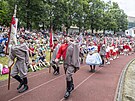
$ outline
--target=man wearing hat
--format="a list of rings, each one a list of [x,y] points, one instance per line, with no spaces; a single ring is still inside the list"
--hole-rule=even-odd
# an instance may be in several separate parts
[[[51,64],[54,70],[53,74],[56,75],[60,74],[59,73],[59,68],[58,63],[55,62],[56,56],[60,47],[61,46],[56,37],[55,36],[53,40],[54,42],[54,46],[52,51],[53,51],[52,57],[51,60]]]
[[[17,88],[18,92],[21,93],[27,90],[28,90],[28,86],[27,83],[28,83],[26,75],[27,75],[27,71],[29,63],[29,55],[28,48],[24,42],[25,42],[25,41],[24,37],[25,38],[22,34],[19,38],[19,40],[20,44],[18,45],[12,46],[11,49],[11,53],[9,55],[10,59],[13,61],[16,59],[15,63],[11,72],[11,76],[15,79],[20,83],[18,87]]]
[[[59,62],[58,61],[62,55],[63,61],[64,59],[64,64],[63,66],[65,71],[66,77],[66,86],[67,84],[66,92],[64,96],[65,100],[66,99],[70,96],[71,91],[75,88],[74,87],[72,75],[78,70],[80,66],[79,55],[79,44],[75,43],[71,36],[67,37],[64,39],[64,42],[60,47],[56,57],[55,62]]]

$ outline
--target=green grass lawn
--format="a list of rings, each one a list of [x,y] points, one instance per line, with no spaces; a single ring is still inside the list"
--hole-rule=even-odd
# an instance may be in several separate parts
[[[0,57],[0,64],[7,65],[8,63],[8,57]],[[0,82],[2,80],[6,80],[8,78],[8,74],[4,74],[6,75],[0,75]],[[48,63],[50,60],[50,52],[48,51],[46,51],[46,59]]]
[[[6,80],[8,78],[8,74],[4,75],[1,75],[0,77],[0,81]]]
[[[8,57],[0,57],[0,64],[7,65],[8,61]],[[4,75],[1,75],[0,77],[0,81],[3,80],[7,79],[8,78],[8,74]]]
[[[7,65],[8,61],[8,57],[0,57],[0,63],[4,65]]]

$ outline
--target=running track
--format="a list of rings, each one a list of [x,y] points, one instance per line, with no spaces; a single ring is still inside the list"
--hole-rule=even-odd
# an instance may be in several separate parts
[[[134,53],[133,55],[127,56],[120,56],[120,58],[113,61],[111,61],[111,65],[107,65],[104,67],[97,67],[96,69],[96,73],[90,73],[89,70],[89,66],[87,65],[82,65],[80,70],[73,76],[74,78],[75,89],[72,93],[69,99],[67,100],[66,101],[114,101],[115,96],[116,94],[116,90],[119,78],[121,73],[123,69],[126,65],[129,62],[135,57]],[[7,90],[7,81],[1,81],[0,84],[0,101],[65,101],[65,100],[64,99],[63,97],[65,92],[66,87],[65,82],[65,77],[64,72],[62,67],[60,70],[61,75],[55,76],[51,73],[48,73],[48,69],[45,69],[41,71],[29,73],[28,75],[29,85],[29,90],[19,95],[16,89],[19,83],[17,82],[13,79],[11,81],[11,85],[10,90]]]

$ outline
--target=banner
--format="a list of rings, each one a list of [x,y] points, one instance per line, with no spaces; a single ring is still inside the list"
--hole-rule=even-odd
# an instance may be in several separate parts
[[[12,18],[11,25],[11,31],[9,37],[9,45],[17,45],[17,36],[16,38],[17,34],[17,31],[18,19],[13,16]]]

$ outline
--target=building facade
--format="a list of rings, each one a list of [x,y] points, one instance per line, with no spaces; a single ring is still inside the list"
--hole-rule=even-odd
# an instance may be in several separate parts
[[[135,17],[128,16],[128,29],[135,27]]]

